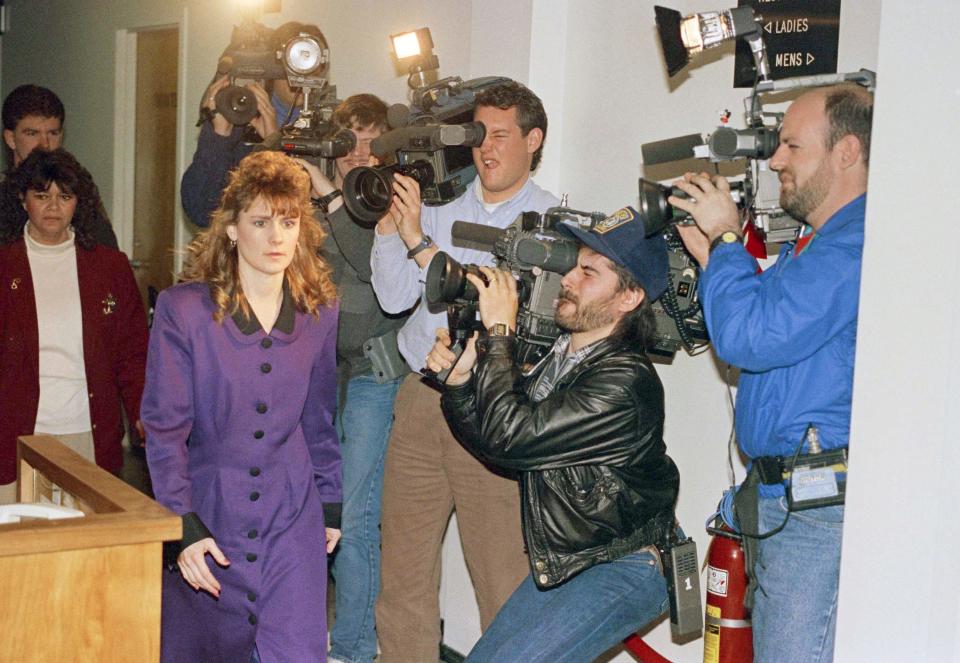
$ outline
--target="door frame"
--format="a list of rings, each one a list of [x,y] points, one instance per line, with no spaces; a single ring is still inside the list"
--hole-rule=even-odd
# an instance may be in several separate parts
[[[185,225],[183,211],[180,202],[180,178],[184,170],[184,132],[183,127],[187,126],[184,91],[186,87],[186,23],[187,15],[185,10],[179,23],[169,23],[116,30],[115,36],[114,126],[112,219],[120,250],[129,256],[133,256],[135,170],[132,166],[135,161],[137,43],[137,33],[156,30],[178,29],[177,118],[175,157],[177,177],[174,189],[174,249],[182,248],[191,237]],[[183,254],[177,250],[174,254],[174,272],[179,273],[182,268]]]

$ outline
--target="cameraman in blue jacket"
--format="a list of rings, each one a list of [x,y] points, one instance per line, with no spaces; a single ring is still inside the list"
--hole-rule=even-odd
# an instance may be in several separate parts
[[[780,144],[769,165],[780,174],[780,206],[804,225],[798,241],[784,246],[774,266],[761,273],[743,246],[739,216],[723,177],[688,174],[676,183],[691,199],[670,198],[669,203],[690,213],[697,225],[679,229],[686,244],[703,269],[700,295],[710,336],[719,357],[740,369],[735,425],[740,448],[751,460],[751,473],[744,485],[756,484],[753,512],[758,532],[744,526],[738,493],[738,517],[745,532],[766,538],[746,536],[747,549],[756,544],[756,559],[750,572],[753,585],[753,635],[755,660],[782,663],[832,660],[834,640],[843,515],[843,473],[830,467],[792,476],[812,454],[848,447],[873,96],[860,86],[840,86],[813,90],[799,97],[787,110],[780,133]],[[829,505],[804,508],[803,487],[817,486],[818,501]]]

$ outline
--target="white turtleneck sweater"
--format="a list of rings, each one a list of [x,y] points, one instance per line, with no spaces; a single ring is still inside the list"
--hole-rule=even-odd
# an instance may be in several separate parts
[[[61,434],[78,433],[92,430],[84,364],[82,319],[74,233],[69,230],[69,238],[61,244],[50,246],[38,243],[30,237],[25,227],[24,235],[34,288],[39,334],[39,381],[40,393],[35,429],[37,433]]]

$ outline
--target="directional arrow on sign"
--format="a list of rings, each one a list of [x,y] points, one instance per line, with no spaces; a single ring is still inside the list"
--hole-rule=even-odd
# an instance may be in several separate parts
[[[772,34],[772,22],[769,22],[763,26],[764,28],[767,32]]]
[[[806,65],[808,65],[813,62],[815,58],[814,57],[812,53],[807,52],[806,57]]]

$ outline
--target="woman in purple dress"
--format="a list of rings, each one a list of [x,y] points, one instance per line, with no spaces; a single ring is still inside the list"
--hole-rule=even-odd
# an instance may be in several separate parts
[[[317,254],[324,233],[310,214],[308,174],[292,160],[276,152],[255,152],[244,159],[233,173],[209,228],[190,244],[182,283],[163,292],[158,299],[150,341],[141,418],[147,433],[147,453],[156,499],[183,517],[184,532],[177,568],[164,574],[161,658],[164,662],[324,661],[326,649],[326,556],[338,542],[341,493],[340,456],[333,420],[335,393],[336,294],[327,266]]]

